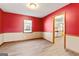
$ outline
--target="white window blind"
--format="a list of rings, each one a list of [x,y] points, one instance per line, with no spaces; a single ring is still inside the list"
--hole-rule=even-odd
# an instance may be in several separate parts
[[[32,20],[24,20],[24,32],[32,32]]]

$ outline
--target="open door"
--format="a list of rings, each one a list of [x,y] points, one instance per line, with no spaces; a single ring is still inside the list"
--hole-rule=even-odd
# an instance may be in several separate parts
[[[54,33],[53,38],[54,36],[53,40],[55,44],[57,41],[57,40],[61,40],[62,39],[64,44],[64,48],[65,48],[66,42],[66,37],[65,33],[66,35],[65,26],[65,14],[59,14],[61,15],[56,15],[54,18],[54,25],[53,23],[54,26],[53,31]]]

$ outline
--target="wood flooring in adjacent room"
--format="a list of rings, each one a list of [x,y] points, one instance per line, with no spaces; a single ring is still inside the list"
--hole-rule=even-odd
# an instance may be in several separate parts
[[[68,51],[64,50],[63,45],[63,40],[62,39],[58,40],[57,40],[56,44],[52,44],[52,43],[46,40],[42,39],[34,39],[36,40],[31,40],[16,42],[5,43],[1,46],[0,47],[0,53],[8,53],[9,56],[71,56],[75,55],[75,54]]]

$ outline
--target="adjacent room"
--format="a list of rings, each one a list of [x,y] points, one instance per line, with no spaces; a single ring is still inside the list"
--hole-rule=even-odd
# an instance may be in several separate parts
[[[11,56],[79,56],[79,25],[79,3],[0,3],[0,55]]]

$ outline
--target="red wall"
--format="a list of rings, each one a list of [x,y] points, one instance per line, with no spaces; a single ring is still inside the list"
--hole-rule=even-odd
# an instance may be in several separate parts
[[[16,14],[5,12],[1,12],[0,10],[0,15],[3,15],[1,16],[0,17],[0,19],[2,16],[2,22],[3,32],[23,32],[23,20],[26,19],[31,19],[33,22],[33,27],[32,25],[33,29],[33,32],[38,32],[43,30],[43,31],[47,32],[51,32],[53,28],[52,24],[53,16],[60,14],[64,12],[66,12],[66,34],[78,36],[79,34],[79,3],[74,3],[70,4],[52,13],[41,19],[43,20],[40,20],[39,18],[28,16]],[[0,22],[0,31],[1,31],[1,23]],[[1,22],[1,18],[0,20],[0,21]]]
[[[70,4],[52,13],[43,18],[43,23],[44,27],[43,25],[43,31],[47,32],[51,32],[52,30],[52,26],[53,28],[52,24],[53,16],[58,15],[64,12],[66,12],[66,34],[72,35],[79,36],[79,3],[74,3]]]
[[[2,33],[2,14],[3,12],[0,8],[0,33]]]
[[[26,19],[31,19],[33,23],[32,28],[33,28],[33,32],[38,32],[43,30],[39,28],[42,26],[40,25],[41,23],[40,19],[35,17],[28,16],[16,14],[5,12],[3,14],[3,20],[2,18],[3,22],[3,32],[23,32],[23,24],[24,26],[23,21]]]

